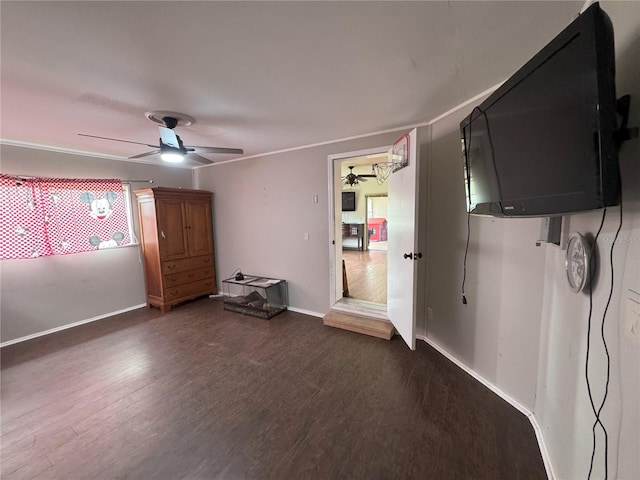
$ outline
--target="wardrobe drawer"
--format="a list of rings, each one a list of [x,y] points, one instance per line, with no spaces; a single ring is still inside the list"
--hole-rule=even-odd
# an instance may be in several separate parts
[[[211,278],[198,281],[164,289],[164,301],[168,303],[179,299],[199,294],[213,293],[217,293],[217,288],[215,280]]]
[[[164,280],[164,287],[168,288],[208,278],[215,278],[215,272],[213,266],[181,272],[166,274],[163,276]]]
[[[212,255],[205,255],[196,257],[162,262],[162,274],[169,274],[187,271],[209,266],[213,267],[214,263]]]

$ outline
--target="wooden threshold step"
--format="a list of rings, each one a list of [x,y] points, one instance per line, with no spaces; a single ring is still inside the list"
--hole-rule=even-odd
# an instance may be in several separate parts
[[[328,314],[323,317],[323,324],[329,326],[343,329],[380,338],[390,340],[393,336],[395,332],[393,326],[390,322],[378,319],[331,310]]]

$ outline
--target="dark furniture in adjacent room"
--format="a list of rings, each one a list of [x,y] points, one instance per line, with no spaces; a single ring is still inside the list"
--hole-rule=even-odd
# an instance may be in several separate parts
[[[365,228],[364,224],[346,223],[342,223],[342,233],[343,241],[349,239],[355,238],[357,241],[357,247],[352,246],[343,244],[343,248],[347,249],[351,248],[352,249],[364,250],[366,245],[365,242],[365,235],[364,237]]]

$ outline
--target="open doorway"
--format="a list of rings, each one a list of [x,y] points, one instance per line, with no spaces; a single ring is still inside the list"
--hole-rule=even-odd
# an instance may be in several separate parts
[[[388,147],[328,156],[330,260],[330,311],[323,319],[323,324],[356,331],[361,331],[355,328],[362,320],[356,317],[368,317],[372,320],[381,319],[378,326],[385,327],[385,334],[393,335],[393,327],[411,349],[415,349],[416,312],[424,311],[424,296],[419,296],[417,292],[425,286],[420,284],[424,276],[424,263],[422,251],[423,240],[419,235],[419,213],[420,157],[417,128],[403,135],[390,147]],[[377,155],[378,166],[375,170],[378,185],[386,184],[388,199],[388,210],[387,293],[386,305],[344,297],[342,275],[343,240],[342,197],[345,177],[341,169],[345,159],[352,167],[356,157],[371,157]],[[362,235],[357,227],[349,230],[350,234]],[[392,325],[391,330],[386,330],[387,325]],[[342,316],[340,310],[348,314]],[[354,189],[351,183],[350,190]]]
[[[330,163],[333,205],[331,213],[333,226],[332,263],[334,270],[332,277],[332,308],[355,312],[364,312],[372,316],[386,318],[387,291],[387,261],[386,240],[387,219],[385,214],[388,191],[386,182],[379,182],[372,170],[372,164],[387,162],[388,146],[376,149],[356,152],[330,157]],[[350,173],[356,177],[349,177]],[[345,201],[343,209],[343,196]]]

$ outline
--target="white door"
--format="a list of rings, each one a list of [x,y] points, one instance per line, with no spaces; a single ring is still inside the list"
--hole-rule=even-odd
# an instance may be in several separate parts
[[[417,130],[413,129],[409,134],[409,161],[407,166],[392,173],[388,179],[388,244],[387,315],[397,331],[411,349],[415,350],[416,311],[415,304],[417,276],[417,264],[420,260],[413,257],[417,252],[417,210],[416,206],[418,174],[417,163],[419,156],[417,150]]]
[[[336,187],[333,192],[334,196],[334,213],[333,217],[334,225],[334,252],[336,252],[334,256],[334,271],[335,279],[334,283],[335,293],[335,302],[339,301],[343,297],[344,287],[343,283],[342,262],[342,211],[341,213],[342,198],[341,161],[334,161],[332,167],[333,177],[330,181]]]

